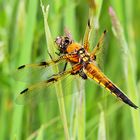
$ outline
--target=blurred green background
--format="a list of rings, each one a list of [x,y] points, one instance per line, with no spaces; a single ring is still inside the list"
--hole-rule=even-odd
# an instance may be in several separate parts
[[[139,59],[140,49],[140,20],[139,16],[140,12],[140,1],[136,0],[123,0],[114,1],[112,0],[97,0],[93,1],[79,0],[43,0],[42,3],[46,9],[47,5],[49,4],[48,20],[45,12],[43,17],[41,2],[38,0],[0,0],[0,140],[5,140],[9,139],[14,140],[22,139],[53,140],[55,139],[60,140],[66,139],[71,140],[95,140],[119,140],[140,140],[140,111],[132,108],[126,105],[117,99],[108,92],[102,89],[92,81],[88,81],[80,83],[85,85],[85,89],[81,96],[79,96],[72,94],[58,101],[46,102],[38,104],[31,104],[24,106],[17,105],[14,100],[19,91],[24,89],[24,85],[13,79],[13,71],[19,66],[23,64],[39,62],[40,60],[49,59],[46,47],[53,53],[53,46],[52,39],[54,40],[58,36],[63,35],[65,27],[70,30],[75,41],[82,42],[86,28],[89,15],[89,8],[93,21],[93,33],[90,39],[91,47],[96,44],[99,37],[104,30],[107,29],[107,35],[103,46],[105,49],[103,60],[104,72],[112,81],[126,93],[135,104],[139,106],[140,96],[140,63]],[[61,93],[63,86],[62,87],[58,85],[59,91]],[[72,93],[73,89],[67,89]]]

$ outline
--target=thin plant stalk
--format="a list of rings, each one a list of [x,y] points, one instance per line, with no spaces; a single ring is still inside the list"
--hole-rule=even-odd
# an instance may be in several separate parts
[[[55,55],[55,48],[53,40],[51,36],[50,29],[49,31],[48,21],[47,21],[49,9],[49,5],[46,7],[44,7],[43,3],[42,5],[42,0],[41,2],[41,6],[44,18],[44,23],[45,29],[46,39],[48,47],[48,50],[52,56],[53,58]],[[70,140],[70,138],[68,128],[66,114],[65,109],[64,98],[57,98],[58,100],[59,108],[61,117],[63,124],[65,135],[66,140]],[[60,82],[59,81],[56,85],[56,91],[57,97],[61,97],[63,96],[62,87]],[[57,65],[54,69],[54,72],[56,73],[58,72],[58,68]]]
[[[135,68],[134,70],[133,63],[135,64],[136,63],[132,51],[131,47],[132,46],[128,47],[129,45],[126,40],[125,38],[124,31],[121,25],[119,20],[116,15],[115,11],[110,6],[109,12],[111,17],[113,29],[117,39],[118,39],[119,42],[123,51],[122,55],[124,67],[125,76],[127,88],[128,89],[128,93],[130,97],[134,102],[138,104],[137,100],[138,98],[137,90],[136,85]],[[139,140],[140,138],[139,132],[140,128],[140,119],[139,112],[137,110],[131,109],[132,120],[134,129],[135,136],[137,140]],[[129,36],[131,43],[129,43],[134,45],[134,42]],[[128,26],[132,26],[131,23],[130,24],[128,20]]]
[[[31,50],[33,38],[35,24],[36,20],[37,6],[38,1],[36,0],[33,1],[31,0],[29,2],[28,8],[28,12],[26,16],[27,16],[25,20],[26,21],[25,32],[24,32],[22,48],[20,52],[21,54],[20,53],[20,57],[18,60],[17,58],[18,64],[28,63],[30,62]],[[11,139],[16,138],[16,139],[20,139],[22,132],[22,123],[23,111],[23,107],[16,105],[14,107],[13,119],[12,126]],[[18,40],[22,39],[20,37],[20,32],[17,39]],[[18,89],[21,86],[17,86]],[[35,10],[32,10],[33,9]]]

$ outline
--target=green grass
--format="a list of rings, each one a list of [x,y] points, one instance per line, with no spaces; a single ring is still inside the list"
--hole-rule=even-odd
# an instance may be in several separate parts
[[[77,80],[71,88],[67,87],[65,92],[64,89],[63,84],[59,83],[56,86],[56,93],[57,97],[60,96],[66,92],[72,93],[78,92],[83,94],[71,94],[64,98],[57,98],[57,100],[40,103],[36,104],[32,103],[28,105],[22,106],[15,104],[14,100],[18,93],[28,85],[15,80],[14,81],[13,71],[20,65],[28,63],[34,63],[44,59],[50,60],[47,51],[48,49],[54,58],[58,56],[55,54],[56,48],[53,41],[56,37],[64,34],[64,29],[66,28],[70,30],[75,41],[82,42],[85,32],[87,29],[87,21],[90,16],[93,28],[90,39],[90,49],[92,50],[99,37],[105,28],[108,30],[104,45],[104,73],[118,86],[140,107],[140,97],[139,93],[140,85],[140,70],[139,55],[140,51],[139,47],[140,43],[139,39],[140,35],[139,25],[140,23],[139,17],[140,1],[111,1],[95,0],[96,6],[92,3],[89,10],[89,5],[88,1],[49,0],[48,1],[42,0],[42,4],[41,6],[41,1],[35,0],[24,1],[20,0],[8,1],[0,0],[0,83],[0,140],[9,139],[26,139],[30,140],[37,139],[37,140],[56,139],[60,140],[65,139],[69,140],[73,139],[84,140],[98,139],[107,140],[116,140],[120,139],[127,140],[139,140],[140,122],[140,114],[139,109],[135,110],[132,108],[119,101],[107,91],[103,90],[94,82],[89,80],[85,82],[81,80]],[[58,67],[56,66],[53,71],[54,73],[58,72]],[[115,14],[108,11],[111,6]],[[44,11],[42,11],[42,6],[44,7]],[[82,88],[84,90],[78,90]]]

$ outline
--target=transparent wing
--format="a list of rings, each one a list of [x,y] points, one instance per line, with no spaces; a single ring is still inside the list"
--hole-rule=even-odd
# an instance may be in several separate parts
[[[51,61],[49,62],[43,61],[45,62],[41,62],[36,64],[31,64],[23,65],[17,68],[17,69],[14,73],[14,75],[13,73],[15,79],[21,81],[31,83],[35,83],[41,81],[43,81],[47,79],[53,74],[53,67],[59,64],[60,63],[61,63],[61,67],[63,67],[62,61],[56,62]]]
[[[103,47],[104,39],[106,34],[106,30],[104,30],[104,31],[99,39],[98,43],[97,44],[91,53],[91,56],[96,63],[97,66],[101,69],[103,69],[103,59],[105,51],[105,48]]]
[[[72,92],[70,92],[73,84],[74,84],[74,82],[77,77],[72,75],[71,74],[72,70],[68,70],[70,71],[65,71],[65,72],[54,75],[52,77],[47,80],[39,82],[30,86],[26,88],[17,95],[16,99],[16,103],[19,104],[28,104],[32,102],[43,102],[49,100],[56,99],[56,90],[58,93],[59,89],[56,89],[56,87],[57,83],[61,82],[61,89],[63,89],[63,95],[59,95],[58,97],[62,97],[68,95],[72,93],[74,93],[74,91]]]
[[[89,18],[88,22],[85,33],[84,38],[84,42],[83,42],[85,50],[89,51],[89,42],[91,31],[91,23],[89,22],[91,22]]]

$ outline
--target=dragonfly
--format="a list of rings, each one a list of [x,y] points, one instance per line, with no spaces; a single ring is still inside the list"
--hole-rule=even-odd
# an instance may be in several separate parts
[[[45,80],[34,84],[26,88],[20,92],[17,98],[26,98],[35,91],[40,88],[46,87],[50,87],[59,81],[60,81],[66,76],[71,75],[69,76],[74,76],[78,75],[79,76],[84,80],[90,79],[93,80],[102,87],[103,87],[111,93],[117,97],[126,104],[136,109],[138,108],[125,94],[125,93],[114,84],[101,70],[98,66],[96,60],[97,55],[100,49],[103,45],[104,39],[106,34],[106,30],[104,30],[104,31],[100,37],[94,49],[90,52],[89,49],[90,46],[89,41],[91,29],[90,20],[88,20],[88,29],[85,36],[83,43],[81,44],[74,41],[70,33],[65,33],[65,35],[56,37],[55,42],[57,46],[59,53],[57,53],[58,57],[57,59],[53,59],[50,53],[49,54],[51,61],[44,61],[36,64],[32,64],[22,65],[17,68],[18,71],[22,71],[28,69],[33,69],[40,68],[40,69],[52,66],[52,65],[56,65],[60,62],[64,61],[65,65],[62,71],[58,72],[57,74],[53,74],[52,76]],[[67,66],[68,62],[71,66],[68,70]]]

